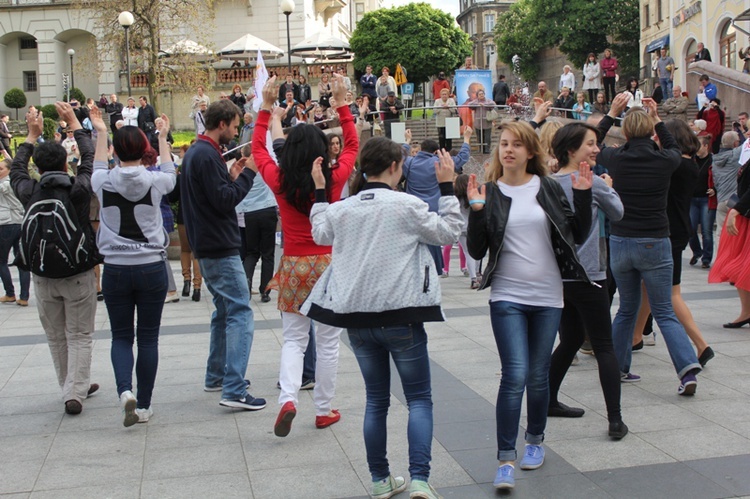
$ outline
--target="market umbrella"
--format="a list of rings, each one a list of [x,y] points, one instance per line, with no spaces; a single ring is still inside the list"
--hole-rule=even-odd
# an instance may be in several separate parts
[[[345,41],[325,33],[317,33],[294,46],[290,52],[304,57],[312,57],[318,59],[327,59],[336,56],[342,56],[351,52],[349,43]]]
[[[278,58],[285,54],[283,50],[265,41],[250,34],[246,34],[218,51],[217,54],[223,58],[228,59],[256,59],[259,49],[264,58]]]

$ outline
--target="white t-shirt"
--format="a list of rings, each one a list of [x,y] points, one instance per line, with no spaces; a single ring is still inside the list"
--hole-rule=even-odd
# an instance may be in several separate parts
[[[512,199],[501,252],[498,265],[494,273],[491,285],[490,302],[506,301],[533,306],[563,308],[563,286],[560,271],[556,261],[551,241],[551,223],[536,198],[541,184],[540,178],[535,175],[528,183],[517,186],[510,186],[498,181],[497,184],[503,194]]]

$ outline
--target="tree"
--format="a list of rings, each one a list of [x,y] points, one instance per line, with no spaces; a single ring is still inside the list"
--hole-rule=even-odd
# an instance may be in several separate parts
[[[520,0],[497,20],[495,41],[498,46],[498,57],[509,65],[513,55],[517,53],[522,57],[521,71],[528,79],[533,79],[538,71],[538,56],[540,51],[547,47],[558,46],[561,52],[578,66],[582,67],[589,53],[601,54],[605,48],[612,48],[617,55],[621,66],[620,73],[627,74],[638,69],[639,49],[639,9],[637,0]]]
[[[199,83],[205,83],[208,77],[207,71],[198,71],[197,63],[182,63],[173,57],[169,63],[171,67],[167,67],[160,55],[164,49],[180,39],[177,33],[189,33],[192,40],[200,44],[207,45],[209,35],[213,30],[214,0],[171,0],[167,1],[139,0],[74,0],[83,14],[93,16],[98,33],[97,40],[99,52],[106,50],[113,54],[126,54],[124,30],[118,23],[118,16],[124,10],[129,10],[135,18],[135,23],[129,29],[131,65],[139,66],[147,73],[149,102],[158,110],[159,90],[166,84],[181,89],[195,87],[197,77]]]
[[[11,88],[4,96],[4,102],[7,107],[16,109],[16,120],[18,120],[18,109],[25,107],[27,103],[27,99],[24,93],[21,89],[17,88]]]
[[[55,120],[51,118],[45,116],[43,120],[43,138],[48,141],[54,140],[54,135],[57,129],[57,124]]]
[[[54,104],[48,104],[41,107],[40,109],[45,119],[49,118],[53,120],[58,120],[59,116]]]
[[[460,66],[464,59],[472,54],[472,46],[467,34],[460,30],[451,16],[446,12],[436,9],[425,3],[417,3],[395,8],[375,10],[364,15],[357,25],[350,40],[350,46],[355,54],[354,68],[363,72],[367,65],[372,65],[378,73],[380,68],[387,65],[394,74],[396,63],[401,63],[408,72],[408,80],[417,83],[424,82],[440,71],[451,71]]]
[[[86,101],[86,97],[80,89],[76,87],[71,87],[69,94],[71,100],[76,99],[79,103],[84,104]],[[62,99],[64,101],[68,101],[68,96],[66,92]]]

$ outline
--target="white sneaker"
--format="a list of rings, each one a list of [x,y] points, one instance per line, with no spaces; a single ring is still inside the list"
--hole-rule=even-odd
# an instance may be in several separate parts
[[[653,331],[651,334],[643,336],[643,341],[645,346],[655,346],[656,344],[656,331]]]
[[[170,303],[177,302],[181,301],[179,296],[175,291],[173,294],[169,294],[166,296],[165,303]]]
[[[138,423],[147,423],[149,420],[153,415],[153,411],[151,407],[143,409],[137,408],[135,411],[138,416]]]
[[[129,427],[139,422],[139,417],[136,411],[136,407],[137,401],[131,390],[127,390],[122,393],[120,397],[121,405],[123,409],[124,417],[123,424],[125,427]]]

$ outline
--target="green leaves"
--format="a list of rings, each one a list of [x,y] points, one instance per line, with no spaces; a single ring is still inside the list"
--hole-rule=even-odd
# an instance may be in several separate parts
[[[447,71],[457,68],[473,50],[467,34],[460,30],[450,15],[425,3],[417,3],[396,8],[375,10],[365,15],[359,22],[350,40],[350,45],[355,54],[354,65],[357,70],[364,71],[367,65],[372,65],[375,74],[379,74],[382,66],[388,66],[393,74],[397,63],[401,63],[407,71],[409,81],[417,83],[425,81],[440,70]]]

